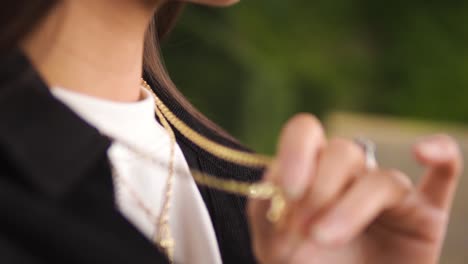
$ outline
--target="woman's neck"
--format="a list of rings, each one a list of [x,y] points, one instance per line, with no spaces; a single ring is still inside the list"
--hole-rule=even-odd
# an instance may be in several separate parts
[[[140,80],[142,73],[142,67],[144,40],[146,29],[157,6],[156,1],[141,0],[108,0],[104,1],[86,0],[75,1],[71,0],[60,3],[50,14],[22,43],[22,47],[50,87],[58,86],[92,96],[118,101],[137,101],[140,96]]]

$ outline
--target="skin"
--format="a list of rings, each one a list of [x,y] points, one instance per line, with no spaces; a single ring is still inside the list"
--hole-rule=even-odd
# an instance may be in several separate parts
[[[249,201],[248,211],[254,251],[260,263],[292,263],[296,264],[333,263],[383,263],[420,264],[437,263],[444,238],[453,197],[462,167],[462,158],[458,147],[453,139],[445,135],[432,136],[419,140],[413,147],[414,157],[427,171],[420,182],[413,185],[407,176],[397,170],[380,168],[370,171],[365,169],[364,153],[356,144],[346,139],[326,139],[320,122],[310,114],[299,114],[291,119],[284,127],[280,140],[275,164],[265,174],[264,180],[274,182],[283,188],[288,198],[288,212],[279,224],[273,226],[265,217],[269,202],[255,200]],[[50,86],[59,86],[96,97],[117,101],[137,101],[140,97],[140,81],[143,50],[144,33],[153,14],[160,5],[161,1],[109,0],[64,0],[20,45]],[[233,0],[186,0],[189,2],[213,6],[228,6],[238,1]]]
[[[462,167],[460,151],[454,140],[446,135],[436,135],[419,140],[413,147],[414,157],[427,171],[418,184],[413,186],[407,176],[397,170],[380,168],[369,171],[364,168],[365,159],[362,149],[347,139],[324,139],[321,124],[312,115],[302,114],[291,119],[285,126],[280,139],[276,165],[266,173],[265,178],[282,186],[289,195],[289,212],[279,225],[273,225],[264,218],[269,205],[266,201],[250,201],[249,214],[255,254],[261,263],[293,263],[297,264],[340,263],[352,263],[425,264],[438,262],[456,186]]]

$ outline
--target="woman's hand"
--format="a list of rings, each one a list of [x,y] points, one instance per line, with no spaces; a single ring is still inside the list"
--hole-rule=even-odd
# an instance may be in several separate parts
[[[269,202],[257,200],[250,201],[248,210],[250,219],[254,251],[260,263],[271,264],[281,263],[306,264],[324,263],[329,264],[365,263],[418,264],[436,263],[439,257],[448,221],[449,212],[459,176],[462,169],[462,161],[458,146],[450,137],[441,135],[428,138],[414,145],[414,157],[428,169],[418,186],[413,186],[407,176],[397,170],[375,169],[366,171],[364,151],[352,141],[341,139],[334,139],[327,142],[320,124],[316,119],[309,115],[301,114],[292,119],[285,127],[282,134],[275,164],[265,173],[265,180],[274,182],[283,188],[289,200],[286,213],[281,221],[275,225],[269,223],[265,216],[269,206]]]

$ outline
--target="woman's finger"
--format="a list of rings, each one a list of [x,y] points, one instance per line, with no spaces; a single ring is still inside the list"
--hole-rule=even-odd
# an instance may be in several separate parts
[[[253,241],[252,243],[255,254],[257,256],[259,263],[290,263],[286,261],[294,251],[296,246],[301,242],[302,238],[298,227],[278,228],[277,224],[269,221],[266,216],[268,211],[270,208],[270,200],[252,199],[248,201],[247,211],[249,220],[250,234],[252,234]],[[265,173],[264,181],[270,181],[268,180],[277,176],[273,175],[278,171],[272,167]]]
[[[267,171],[264,176],[264,181],[273,182],[281,186],[290,201],[290,207],[301,197],[306,189],[315,170],[319,152],[325,141],[322,127],[319,121],[311,115],[307,114],[299,114],[291,119],[285,126],[282,131],[278,147],[278,153],[274,163]],[[281,259],[286,259],[300,238],[298,227],[290,226],[283,228],[278,228],[267,220],[266,216],[270,205],[270,201],[260,200],[249,200],[248,211],[251,233],[253,237],[253,245],[256,255],[261,263],[272,263],[273,258],[275,263],[282,263]]]
[[[368,226],[383,212],[394,207],[402,201],[406,196],[411,188],[411,184],[408,178],[400,172],[396,171],[381,171],[375,170],[359,178],[355,182],[339,201],[338,201],[312,226],[311,231],[312,238],[319,243],[326,245],[337,245],[345,243],[351,240],[361,233]]]
[[[312,215],[319,211],[333,201],[338,195],[355,177],[363,172],[365,168],[365,155],[363,149],[352,141],[343,139],[332,139],[323,150],[320,155],[317,173],[314,179],[310,184],[310,188],[303,205],[305,211]]]
[[[425,199],[435,207],[443,209],[449,209],[451,205],[455,191],[459,176],[462,170],[462,156],[455,140],[448,136],[444,135],[438,135],[423,140],[414,146],[414,151],[416,159],[422,164],[428,168],[426,175],[422,179],[419,188],[421,193]]]
[[[316,164],[318,155],[320,148],[324,145],[325,141],[323,129],[319,121],[314,116],[307,114],[299,114],[292,118],[285,126],[282,131],[280,138],[276,163],[276,167],[278,178],[273,180],[280,184],[286,194],[288,199],[293,201],[301,198],[310,181],[310,177],[315,173],[311,173],[316,170]]]

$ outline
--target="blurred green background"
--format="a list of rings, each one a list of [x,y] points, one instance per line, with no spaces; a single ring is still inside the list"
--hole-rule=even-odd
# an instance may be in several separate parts
[[[226,9],[209,8],[197,6],[188,6],[171,38],[164,44],[163,49],[167,66],[175,82],[192,103],[208,116],[253,149],[272,154],[280,127],[292,114],[301,111],[311,112],[322,118],[332,110],[375,113],[420,119],[468,122],[468,1],[437,1],[305,0],[245,0],[236,6]]]

